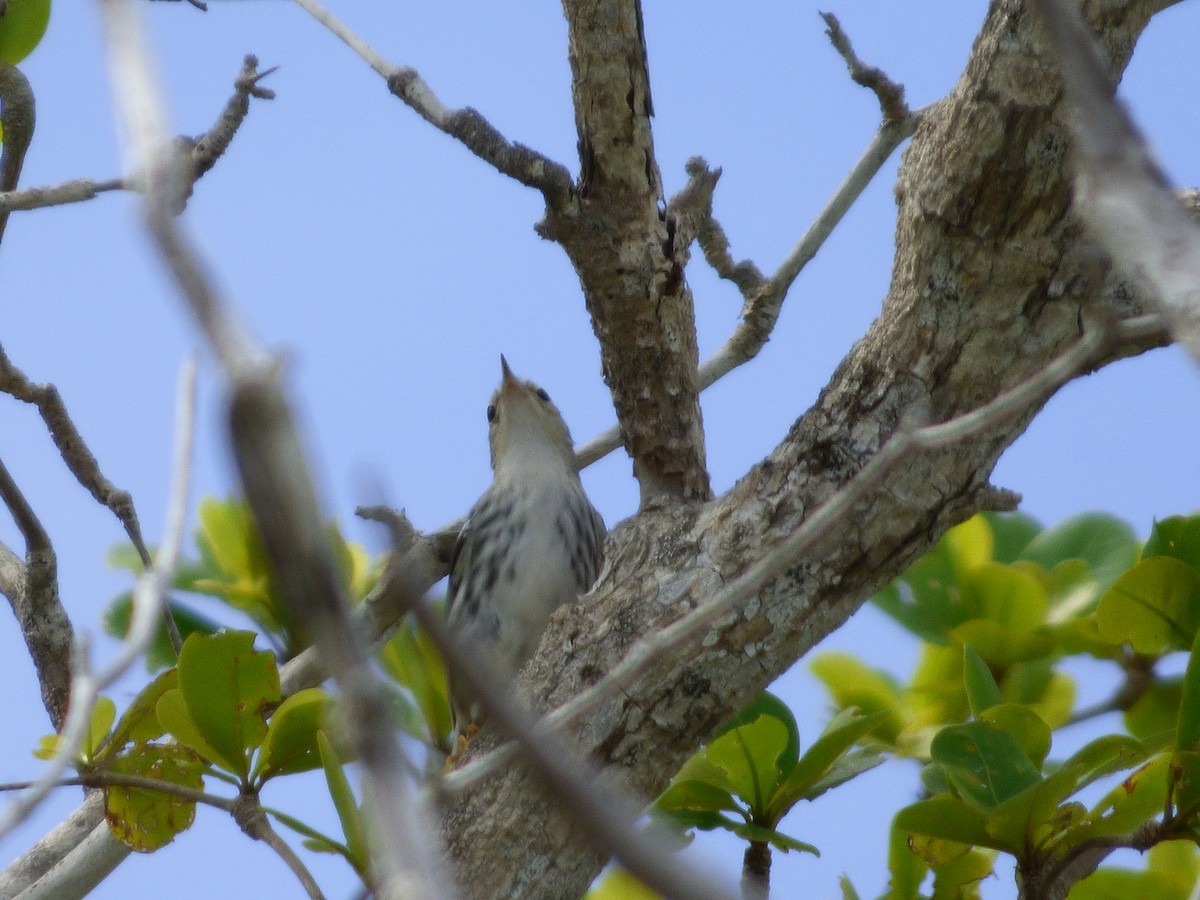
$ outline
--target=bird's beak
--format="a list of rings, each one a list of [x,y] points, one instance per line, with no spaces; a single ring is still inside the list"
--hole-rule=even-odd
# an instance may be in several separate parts
[[[500,358],[502,370],[502,382],[508,382],[516,380],[516,378],[512,372],[503,354],[501,354]]]

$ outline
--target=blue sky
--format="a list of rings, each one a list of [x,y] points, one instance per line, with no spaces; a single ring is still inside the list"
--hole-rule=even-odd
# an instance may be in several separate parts
[[[549,390],[580,442],[613,423],[577,279],[560,249],[533,234],[541,209],[538,195],[498,175],[391,97],[379,77],[297,7],[286,2],[215,0],[204,15],[181,3],[143,3],[177,131],[198,135],[213,122],[247,51],[281,70],[267,79],[278,99],[256,105],[229,153],[199,185],[185,217],[226,293],[261,340],[284,354],[328,510],[352,537],[378,552],[382,536],[351,514],[356,505],[384,500],[405,508],[418,528],[434,528],[462,514],[489,482],[484,406],[499,376],[498,355]],[[852,83],[824,36],[818,8],[835,11],[862,57],[905,84],[914,108],[940,98],[955,84],[986,9],[983,0],[735,4],[645,4],[657,150],[668,194],[684,184],[684,162],[695,154],[724,169],[714,206],[737,255],[769,271],[779,263],[867,144],[879,121],[874,97]],[[55,382],[110,480],[133,493],[148,538],[156,543],[163,525],[176,377],[182,356],[200,343],[138,224],[134,197],[110,194],[85,204],[12,216],[3,246],[0,343],[33,380]],[[1048,524],[1086,510],[1111,510],[1145,534],[1153,518],[1196,508],[1195,448],[1200,440],[1200,379],[1181,353],[1166,349],[1120,364],[1067,387],[1002,459],[993,481],[1025,495],[1024,509]],[[703,403],[713,487],[722,491],[780,440],[879,310],[890,276],[896,156],[796,282],[771,341],[758,358],[705,393]],[[390,62],[415,66],[449,106],[474,105],[509,137],[577,169],[562,14],[558,4],[404,4],[382,0],[344,0],[333,7]],[[22,179],[25,187],[122,173],[95,4],[59,0],[44,44],[23,65],[38,97],[38,127]],[[37,510],[58,549],[64,603],[102,660],[116,645],[100,635],[100,611],[129,581],[105,566],[106,551],[123,537],[115,520],[71,480],[31,409],[0,397],[0,455]],[[887,814],[912,796],[911,771],[892,764],[794,814],[784,829],[823,848],[823,858],[777,857],[773,871],[782,896],[801,884],[809,897],[834,897],[843,871],[866,896],[883,890]],[[280,862],[215,811],[201,810],[196,828],[162,853],[127,861],[95,896],[301,896]],[[1189,43],[1200,27],[1200,8],[1184,3],[1151,24],[1122,89],[1173,180],[1197,184],[1195,108],[1200,62]],[[0,659],[9,689],[7,738],[0,747],[0,781],[36,775],[30,749],[48,726],[17,628],[0,628]],[[203,359],[194,497],[231,491],[214,366]],[[878,615],[866,610],[827,643],[899,673],[908,672],[916,652]],[[703,357],[735,326],[741,298],[697,261],[690,266]],[[610,526],[635,511],[637,491],[621,451],[586,471],[585,484]],[[825,697],[800,664],[776,688],[797,711],[805,743],[823,722]],[[76,805],[79,795],[66,789],[2,847],[5,862]],[[302,790],[275,789],[266,802],[318,821],[330,820],[314,782]],[[313,869],[331,897],[349,896],[353,879],[336,860],[317,860]],[[705,840],[703,847],[736,879],[742,849],[731,842]],[[12,523],[0,520],[0,541],[21,547]],[[989,897],[1014,896],[1010,879],[988,885]],[[132,680],[115,693],[119,707],[137,690]],[[1101,683],[1083,685],[1084,696],[1105,694]]]

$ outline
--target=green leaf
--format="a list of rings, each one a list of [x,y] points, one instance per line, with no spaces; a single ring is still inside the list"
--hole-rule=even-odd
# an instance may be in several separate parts
[[[1176,734],[1176,749],[1183,751],[1195,749],[1200,741],[1200,632],[1195,640],[1183,680]]]
[[[878,670],[870,668],[849,653],[827,652],[816,657],[810,665],[812,673],[826,685],[839,709],[854,707],[867,714],[883,711],[889,713],[874,730],[872,735],[885,743],[894,744],[904,727],[905,703],[893,678]]]
[[[212,745],[208,741],[191,717],[183,694],[178,688],[165,690],[157,701],[155,707],[155,717],[161,726],[177,741],[190,749],[198,755],[228,772],[237,772],[239,764],[235,759],[227,759]]]
[[[1087,563],[1079,558],[1061,562],[1050,571],[1047,592],[1049,607],[1046,619],[1049,624],[1060,625],[1074,621],[1093,608],[1100,595],[1100,585],[1093,577]]]
[[[1125,834],[1162,812],[1166,801],[1167,783],[1170,765],[1170,756],[1162,753],[1133,773],[1102,798],[1092,811],[1092,826],[1080,838],[1102,835]]]
[[[752,723],[761,716],[766,715],[782,723],[787,729],[787,742],[780,754],[778,767],[785,778],[795,766],[799,755],[800,736],[797,724],[793,714],[786,704],[776,696],[768,691],[762,691],[754,701],[739,711],[716,730],[714,737],[718,737],[738,727]]]
[[[934,866],[934,879],[931,900],[960,900],[973,894],[972,888],[985,878],[992,874],[994,865],[994,854],[984,850],[971,850],[942,865]]]
[[[660,900],[661,896],[623,868],[613,867],[601,876],[581,900]]]
[[[354,868],[355,864],[348,847],[301,821],[279,810],[263,805],[262,810],[285,826],[306,838],[303,842],[305,847],[316,852],[330,853],[343,856]]]
[[[1028,704],[1036,714],[1054,730],[1068,722],[1074,709],[1075,685],[1071,677],[1055,669],[1053,659],[1040,659],[1016,664],[1007,670],[1002,681],[1001,688],[1005,702]]]
[[[773,716],[764,714],[749,723],[735,726],[710,742],[703,752],[708,762],[724,771],[735,795],[748,805],[754,820],[761,821],[765,816],[768,805],[781,778],[778,763],[788,744],[788,730],[785,724]]]
[[[1101,635],[1114,644],[1129,643],[1139,654],[1158,655],[1170,649],[1187,649],[1191,647],[1200,623],[1200,573],[1188,565],[1170,557],[1158,556],[1141,561],[1119,578],[1100,599],[1096,614]]]
[[[153,790],[110,786],[105,789],[107,823],[113,836],[137,852],[152,852],[171,842],[175,836],[191,826],[195,815],[195,801]],[[203,790],[204,763],[187,748],[178,744],[139,744],[113,758],[108,769],[115,774],[127,774],[153,778],[197,791]]]
[[[999,687],[985,661],[969,646],[963,646],[964,676],[968,700],[972,714],[977,717],[986,710],[1001,703],[1002,699]]]
[[[1135,532],[1128,524],[1113,516],[1100,513],[1089,513],[1072,518],[1039,534],[1021,554],[1021,558],[1038,563],[1049,571],[1065,559],[1084,559],[1101,588],[1105,589],[1134,563],[1138,552],[1138,543]]]
[[[200,527],[196,539],[203,563],[214,576],[194,582],[192,589],[219,597],[236,608],[243,611],[269,631],[277,633],[283,631],[283,623],[270,581],[270,566],[261,537],[248,506],[239,498],[229,498],[223,501],[208,496],[201,501],[198,512]]]
[[[155,708],[159,721],[179,740],[243,780],[248,776],[250,754],[262,741],[267,731],[266,712],[280,700],[278,671],[271,653],[254,651],[253,644],[255,636],[252,632],[227,631],[211,636],[195,634],[183,645],[178,670],[179,690],[165,692]]]
[[[981,514],[983,520],[987,522],[993,535],[993,558],[997,563],[1008,564],[1020,559],[1023,552],[1042,530],[1041,524],[1031,517],[1023,513],[996,513],[986,512]]]
[[[920,801],[900,810],[893,821],[893,828],[909,834],[919,834],[975,846],[984,846],[1004,850],[1010,849],[998,844],[986,829],[987,818],[984,812],[960,798],[948,795],[943,795]]]
[[[0,61],[14,66],[25,58],[40,42],[47,28],[51,5],[50,0],[8,0],[7,11],[0,19]]]
[[[920,888],[928,872],[928,866],[910,847],[911,834],[894,822],[889,831],[888,853],[889,889],[886,900],[921,900]],[[948,798],[957,804],[956,798]]]
[[[1152,751],[1140,742],[1123,735],[1108,735],[1093,741],[1074,754],[1038,785],[1006,801],[994,810],[988,820],[987,828],[997,839],[1014,848],[1036,845],[1043,839],[1070,827],[1075,818],[1082,818],[1085,811],[1077,804],[1060,807],[1060,803],[1102,777],[1143,763]],[[1056,821],[1064,816],[1071,821]]]
[[[1146,543],[1142,550],[1142,559],[1157,556],[1166,556],[1174,558],[1200,570],[1200,516],[1175,516],[1156,522]]]
[[[735,800],[730,792],[705,781],[685,779],[673,781],[658,799],[655,804],[657,808],[669,814],[684,812],[713,812],[726,811],[741,812],[741,808]]]
[[[1039,782],[1042,777],[1019,743],[1012,735],[984,722],[971,722],[963,725],[949,726],[941,730],[931,744],[931,757],[943,766],[947,778],[962,797],[984,809],[991,809]]]
[[[109,697],[100,696],[93,706],[88,728],[76,753],[73,762],[77,766],[83,768],[90,767],[96,759],[100,745],[108,734],[115,716],[115,705]],[[61,736],[56,733],[39,738],[38,747],[32,754],[39,759],[48,760],[52,759],[58,751]]]
[[[1124,714],[1123,719],[1126,729],[1137,738],[1145,738],[1169,730],[1175,733],[1181,712],[1181,705],[1183,690],[1183,678],[1171,678],[1153,681],[1141,696]]]
[[[444,664],[431,639],[410,617],[405,620],[377,654],[380,663],[389,675],[410,692],[423,718],[423,729],[408,732],[420,740],[445,748],[452,730],[452,722]]]
[[[115,752],[130,743],[144,743],[157,739],[165,733],[166,729],[159,721],[156,712],[157,703],[164,693],[177,688],[177,670],[173,668],[162,673],[141,690],[119,720],[109,747],[109,752]]]
[[[221,628],[219,623],[190,609],[183,604],[171,600],[169,606],[181,637],[184,641],[193,633],[213,634]],[[155,671],[174,666],[178,660],[165,624],[161,623],[157,628],[146,651],[145,664],[148,671]],[[113,601],[105,611],[103,619],[105,632],[123,640],[128,634],[132,605],[131,594],[127,592]]]
[[[977,516],[948,531],[934,548],[916,562],[890,587],[872,599],[879,607],[923,640],[938,643],[944,643],[946,632],[977,614],[963,598],[960,583],[967,573],[991,560],[993,547],[991,530],[985,519]]]
[[[317,736],[318,748],[329,791],[346,839],[346,846],[350,851],[352,863],[360,874],[368,871],[368,863],[363,818],[345,774],[341,760],[333,744],[324,731],[319,731]]]
[[[99,696],[93,707],[88,729],[85,734],[80,753],[86,763],[90,763],[96,756],[98,750],[111,729],[116,716],[116,709],[115,704],[109,697]]]
[[[1018,663],[1038,659],[1054,653],[1057,649],[1054,637],[1041,631],[1020,631],[988,619],[972,619],[951,630],[950,634],[956,643],[970,646],[993,667],[1005,669]]]
[[[1183,820],[1194,819],[1200,810],[1200,753],[1189,751],[1177,751],[1172,758],[1169,777],[1172,785],[1172,799],[1177,815]]]
[[[322,765],[317,744],[317,735],[327,708],[333,700],[327,692],[319,688],[308,688],[295,693],[284,700],[272,715],[254,769],[253,779],[260,783],[278,775],[312,770]]]
[[[807,852],[819,857],[821,852],[815,846],[798,840],[775,830],[752,823],[737,822],[727,825],[728,830],[747,841],[768,843],[773,847],[784,852],[795,850],[803,852]]]
[[[980,720],[1009,734],[1016,740],[1035,767],[1040,770],[1050,749],[1052,740],[1050,727],[1027,705],[1001,703],[987,709],[979,716]]]
[[[986,619],[1014,632],[1028,632],[1044,624],[1049,606],[1044,586],[1034,574],[1021,568],[1021,562],[1006,566],[992,562],[986,562],[965,573],[962,580],[963,599],[976,611],[976,617]]]
[[[837,761],[841,758],[860,740],[886,719],[888,714],[885,710],[862,716],[854,709],[846,709],[838,713],[829,723],[822,734],[805,752],[786,779],[780,785],[771,799],[767,813],[767,821],[777,823],[802,798],[813,799],[810,792],[826,776]],[[883,760],[880,756],[868,769]]]
[[[854,749],[841,756],[831,765],[823,776],[818,779],[803,794],[803,799],[814,800],[822,794],[883,763],[886,759],[885,748],[877,744],[873,744]]]

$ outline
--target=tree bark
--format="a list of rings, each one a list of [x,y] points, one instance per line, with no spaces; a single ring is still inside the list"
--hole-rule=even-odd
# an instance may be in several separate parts
[[[795,422],[783,443],[715,501],[654,505],[618,526],[609,537],[606,568],[592,593],[556,616],[521,681],[537,706],[551,709],[609,671],[639,637],[686,614],[774,547],[860,470],[909,414],[919,410],[937,422],[977,407],[1031,375],[1078,337],[1086,313],[1124,317],[1142,311],[1128,291],[1108,289],[1112,281],[1072,219],[1060,81],[1021,2],[993,2],[964,75],[951,94],[926,112],[903,162],[896,191],[899,206],[893,276],[880,316],[837,369],[813,408]],[[993,430],[948,449],[917,454],[907,466],[892,471],[853,516],[831,528],[811,554],[739,611],[718,621],[700,639],[661,660],[574,731],[594,761],[649,801],[711,730],[846,620],[865,600],[932,546],[946,529],[996,502],[987,480],[1001,452],[1023,431],[1041,403]],[[443,829],[463,886],[472,896],[569,897],[580,895],[605,861],[524,771],[516,767],[450,802]],[[1149,16],[1161,3],[1108,1],[1084,4],[1117,73],[1123,69]],[[628,336],[599,328],[610,385],[652,378],[638,353],[619,346]],[[572,254],[586,289],[624,252],[615,243],[594,258]],[[1112,359],[1147,350],[1148,346],[1117,346]],[[485,730],[472,752],[486,750],[494,741]],[[650,266],[640,278],[663,274]]]

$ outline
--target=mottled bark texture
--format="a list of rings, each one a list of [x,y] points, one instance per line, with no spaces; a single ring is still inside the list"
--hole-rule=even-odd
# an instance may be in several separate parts
[[[565,3],[580,165],[575,193],[565,202],[550,204],[539,231],[562,245],[577,270],[600,347],[604,377],[612,392],[624,445],[634,461],[643,506],[662,499],[706,500],[710,497],[697,379],[698,354],[692,296],[683,274],[690,250],[688,242],[675,242],[675,222],[665,211],[662,183],[651,136],[652,107],[641,15],[637,0],[571,0]]]
[[[896,190],[899,205],[893,278],[879,317],[838,368],[813,408],[797,420],[782,443],[724,495],[714,500],[654,506],[616,528],[607,545],[609,563],[596,588],[574,608],[557,615],[522,680],[539,707],[550,708],[604,675],[641,635],[687,612],[768,551],[860,470],[910,410],[923,410],[935,422],[976,407],[1035,371],[1079,336],[1082,321],[1102,311],[1121,316],[1141,311],[1124,294],[1104,290],[1105,274],[1070,215],[1060,82],[1020,1],[993,2],[965,73],[951,94],[928,111],[905,155]],[[935,542],[947,528],[985,507],[994,495],[987,482],[996,460],[1038,410],[951,449],[918,455],[890,475],[853,517],[832,529],[808,558],[738,611],[656,666],[577,728],[578,740],[597,762],[649,800],[715,726],[773,680]],[[634,383],[695,354],[690,314],[671,320],[663,333],[650,325],[653,309],[630,309],[637,284],[652,307],[648,285],[667,285],[672,276],[658,241],[627,243],[630,235],[666,234],[652,213],[658,183],[647,132],[613,134],[585,149],[585,183],[593,195],[603,187],[629,203],[622,211],[613,200],[610,224],[579,237],[595,256],[573,251],[604,348],[606,372],[625,426],[638,419]],[[463,884],[473,897],[578,897],[604,862],[532,780],[518,768],[477,787],[449,806],[444,830]],[[1119,73],[1154,7],[1146,3],[1109,0],[1084,5]],[[632,39],[633,21],[599,22],[596,3],[568,17],[609,33],[611,78],[624,77],[626,86],[608,102],[644,101],[644,72],[629,72],[619,48]],[[577,80],[604,74],[581,66],[582,24],[572,21],[572,50]],[[703,453],[683,432],[660,441],[665,460],[683,440],[693,460]],[[603,278],[626,285],[598,299],[590,295]],[[662,462],[662,471],[691,472],[694,464]],[[682,279],[671,296],[688,305]],[[609,304],[630,317],[616,326]],[[1131,355],[1145,347],[1122,347],[1113,354]],[[475,751],[490,745],[485,731]],[[635,448],[643,437],[625,432]]]

